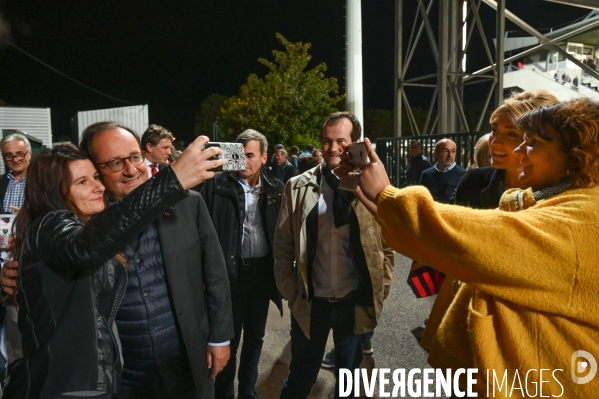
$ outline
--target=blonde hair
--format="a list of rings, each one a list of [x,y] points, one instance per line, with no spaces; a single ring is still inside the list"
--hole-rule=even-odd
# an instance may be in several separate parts
[[[553,95],[545,89],[536,89],[522,92],[512,92],[508,98],[504,99],[503,103],[495,109],[490,118],[490,122],[502,114],[507,114],[514,123],[521,115],[534,109],[559,103],[559,100]]]
[[[480,138],[475,145],[474,150],[474,162],[468,168],[471,169],[481,167],[482,162],[481,162],[484,158],[488,158],[490,155],[489,139],[490,133],[487,133]]]

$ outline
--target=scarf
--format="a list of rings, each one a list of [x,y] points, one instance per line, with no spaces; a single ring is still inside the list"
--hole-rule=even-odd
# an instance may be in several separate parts
[[[328,186],[334,191],[333,208],[334,223],[336,228],[349,224],[350,219],[351,203],[354,200],[355,196],[352,192],[338,189],[340,179],[330,170],[328,166],[322,167],[322,173]],[[320,184],[321,175],[320,177],[320,169],[319,167],[318,178],[318,184]]]
[[[573,183],[566,178],[560,182],[552,186],[533,192],[531,187],[525,190],[516,188],[508,190],[503,194],[500,200],[499,207],[501,210],[514,212],[515,211],[523,210],[535,205],[539,201],[558,194],[572,186]]]

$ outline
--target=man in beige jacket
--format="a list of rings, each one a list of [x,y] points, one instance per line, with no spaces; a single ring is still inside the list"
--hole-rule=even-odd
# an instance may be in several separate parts
[[[291,313],[291,358],[290,372],[282,387],[280,398],[307,398],[316,379],[331,328],[335,345],[335,367],[337,376],[340,368],[357,369],[362,360],[360,335],[373,330],[379,320],[384,299],[388,295],[393,267],[393,252],[382,239],[379,225],[353,193],[337,189],[340,181],[333,172],[340,162],[341,144],[360,141],[361,127],[356,117],[349,112],[338,112],[328,116],[321,127],[321,137],[324,160],[319,166],[289,180],[283,198],[274,240],[275,276],[279,291],[288,302]]]

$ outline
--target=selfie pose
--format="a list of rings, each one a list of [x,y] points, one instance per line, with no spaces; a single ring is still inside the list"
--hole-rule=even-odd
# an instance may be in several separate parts
[[[121,347],[115,324],[115,316],[126,289],[127,275],[125,259],[118,253],[164,211],[186,197],[186,189],[212,176],[206,169],[220,165],[223,161],[206,161],[221,150],[210,149],[203,154],[200,149],[207,138],[201,137],[193,144],[187,157],[181,159],[180,169],[167,168],[123,199],[105,209],[104,185],[100,182],[99,174],[87,153],[72,145],[62,145],[43,151],[29,166],[24,205],[15,222],[16,256],[19,260],[20,275],[18,281],[19,327],[22,334],[23,356],[13,367],[3,398],[67,398],[80,397],[109,398],[117,390],[122,369]],[[141,153],[115,162],[144,163]]]
[[[486,383],[494,371],[502,378],[505,371],[511,384],[517,371],[524,374],[533,370],[522,382],[532,394],[542,379],[543,395],[586,398],[594,397],[597,384],[577,384],[574,379],[593,377],[593,371],[582,376],[575,352],[581,350],[599,355],[599,314],[593,310],[599,306],[597,293],[599,248],[596,244],[599,226],[599,104],[589,99],[580,99],[537,109],[522,115],[516,125],[525,132],[524,141],[515,151],[522,168],[521,176],[531,188],[509,190],[501,197],[499,210],[479,210],[435,203],[426,189],[415,187],[398,190],[390,185],[384,167],[367,141],[371,163],[349,173],[357,180],[366,197],[377,204],[378,220],[382,227],[385,239],[398,251],[407,256],[419,259],[465,282],[457,295],[441,325],[432,348],[428,363],[437,368],[478,368],[478,395],[486,395]],[[516,389],[510,397],[523,397],[524,392]],[[345,159],[341,166],[347,171],[353,169]],[[509,392],[503,391],[498,397],[509,397]],[[540,369],[551,369],[540,376]]]

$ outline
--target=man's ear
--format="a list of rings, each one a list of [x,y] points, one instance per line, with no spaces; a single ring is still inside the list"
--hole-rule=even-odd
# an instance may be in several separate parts
[[[146,143],[146,145],[144,149],[142,150],[146,152],[151,152],[151,148],[152,147],[153,147],[151,143]],[[150,149],[148,149],[148,145],[150,148]]]

